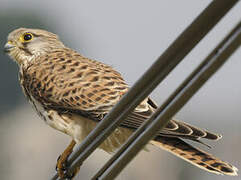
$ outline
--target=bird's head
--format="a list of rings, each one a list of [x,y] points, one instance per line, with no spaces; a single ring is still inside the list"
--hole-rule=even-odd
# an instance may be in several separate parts
[[[4,47],[4,51],[13,59],[20,65],[22,65],[26,64],[34,59],[39,56],[42,55],[46,54],[56,49],[63,48],[64,44],[59,40],[58,36],[50,32],[44,30],[38,29],[19,28],[13,31],[8,35],[7,42]]]

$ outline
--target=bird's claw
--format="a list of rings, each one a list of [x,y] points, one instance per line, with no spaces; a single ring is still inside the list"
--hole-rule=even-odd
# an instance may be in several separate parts
[[[64,179],[68,179],[66,180],[70,179],[71,180],[72,178],[73,177],[69,177],[68,174],[68,169],[66,163],[66,159],[61,157],[63,156],[61,155],[60,155],[57,160],[56,169],[57,172],[60,178]]]
[[[60,155],[57,160],[56,169],[56,170],[58,174],[61,179],[70,180],[72,180],[75,176],[79,170],[79,168],[77,168],[74,172],[70,174],[68,170],[67,161],[67,159],[63,158],[61,158],[61,155]]]
[[[60,154],[57,160],[57,163],[55,169],[58,173],[59,170],[66,171],[67,169],[66,161],[61,161],[61,156]]]

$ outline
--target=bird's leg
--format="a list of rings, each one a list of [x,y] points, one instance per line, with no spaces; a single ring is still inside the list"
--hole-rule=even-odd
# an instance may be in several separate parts
[[[57,161],[56,168],[57,171],[60,178],[64,178],[71,179],[76,175],[79,170],[79,168],[75,170],[75,172],[70,176],[72,177],[68,177],[67,173],[66,169],[67,170],[66,162],[69,156],[73,151],[73,149],[76,143],[73,139],[71,142],[61,155],[59,157]]]

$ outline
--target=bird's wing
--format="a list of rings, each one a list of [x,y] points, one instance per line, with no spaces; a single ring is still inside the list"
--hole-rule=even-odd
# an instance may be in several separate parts
[[[61,49],[35,59],[33,63],[28,68],[23,71],[23,85],[32,96],[46,108],[52,108],[61,111],[70,111],[79,113],[85,116],[89,116],[90,119],[97,120],[101,120],[119,100],[123,94],[127,93],[128,87],[126,83],[125,83],[120,74],[109,66],[104,64],[84,57],[76,52],[69,49]]]
[[[67,112],[69,111],[80,114],[93,120],[100,121],[120,99],[128,90],[128,86],[123,79],[120,74],[111,67],[102,63],[83,57],[76,52],[69,49],[62,49],[36,59],[34,63],[26,69],[23,75],[24,80],[23,85],[29,93],[46,108],[52,108],[57,110],[60,112]],[[197,140],[201,137],[211,139],[219,139],[218,135],[206,131],[176,120],[171,120],[159,134],[161,136],[180,137]],[[144,121],[150,117],[157,107],[155,103],[149,98],[147,98],[134,110],[122,124],[122,126],[133,129],[137,129]]]
[[[181,121],[172,119],[168,123],[159,134],[160,136],[177,137],[194,140],[199,142],[199,139],[202,138],[213,140],[217,140],[221,138],[221,135],[215,134],[203,129],[202,129]],[[143,111],[135,111],[129,115],[129,117],[121,124],[124,126],[131,128],[136,129],[147,119],[151,116],[157,107],[157,106],[154,102],[154,101],[149,98],[147,99],[148,100],[141,102],[146,104],[148,108],[145,109],[147,109],[146,111],[143,107]]]

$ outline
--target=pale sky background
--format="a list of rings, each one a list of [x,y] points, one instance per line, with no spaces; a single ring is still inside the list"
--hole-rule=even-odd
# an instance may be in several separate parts
[[[157,58],[211,1],[207,0],[175,0],[165,1],[151,0],[147,1],[129,0],[116,1],[112,0],[99,0],[61,1],[57,0],[45,1],[15,0],[0,0],[1,33],[0,45],[3,47],[7,33],[18,27],[44,28],[59,35],[62,41],[68,46],[88,57],[99,60],[112,66],[119,71],[131,86]],[[37,116],[24,98],[16,81],[17,77],[17,66],[1,53],[0,71],[3,82],[0,86],[1,96],[0,106],[2,110],[0,116],[0,140],[4,148],[0,157],[0,179],[14,180],[33,179],[47,179],[53,174],[56,160],[58,156],[64,149],[70,139],[46,126]],[[241,136],[241,83],[240,79],[241,73],[241,49],[239,49],[221,69],[191,100],[175,117],[192,124],[223,134],[223,139],[217,142],[208,142],[213,148],[209,150],[204,147],[203,148],[241,169],[241,144],[240,140]],[[232,177],[212,175],[196,168],[171,155],[156,148],[151,147],[149,153],[141,152],[135,159],[121,174],[117,179],[129,180],[134,179],[168,179],[172,180],[183,179],[188,180],[194,177],[199,180],[237,180],[241,177]],[[237,23],[241,18],[241,3],[239,2],[197,46],[184,60],[151,95],[160,105],[167,97],[208,54]],[[79,179],[89,179],[110,156],[98,149],[86,162],[80,172]],[[1,100],[11,98],[11,102]],[[30,18],[38,20],[30,22]],[[12,76],[7,80],[7,74]]]

